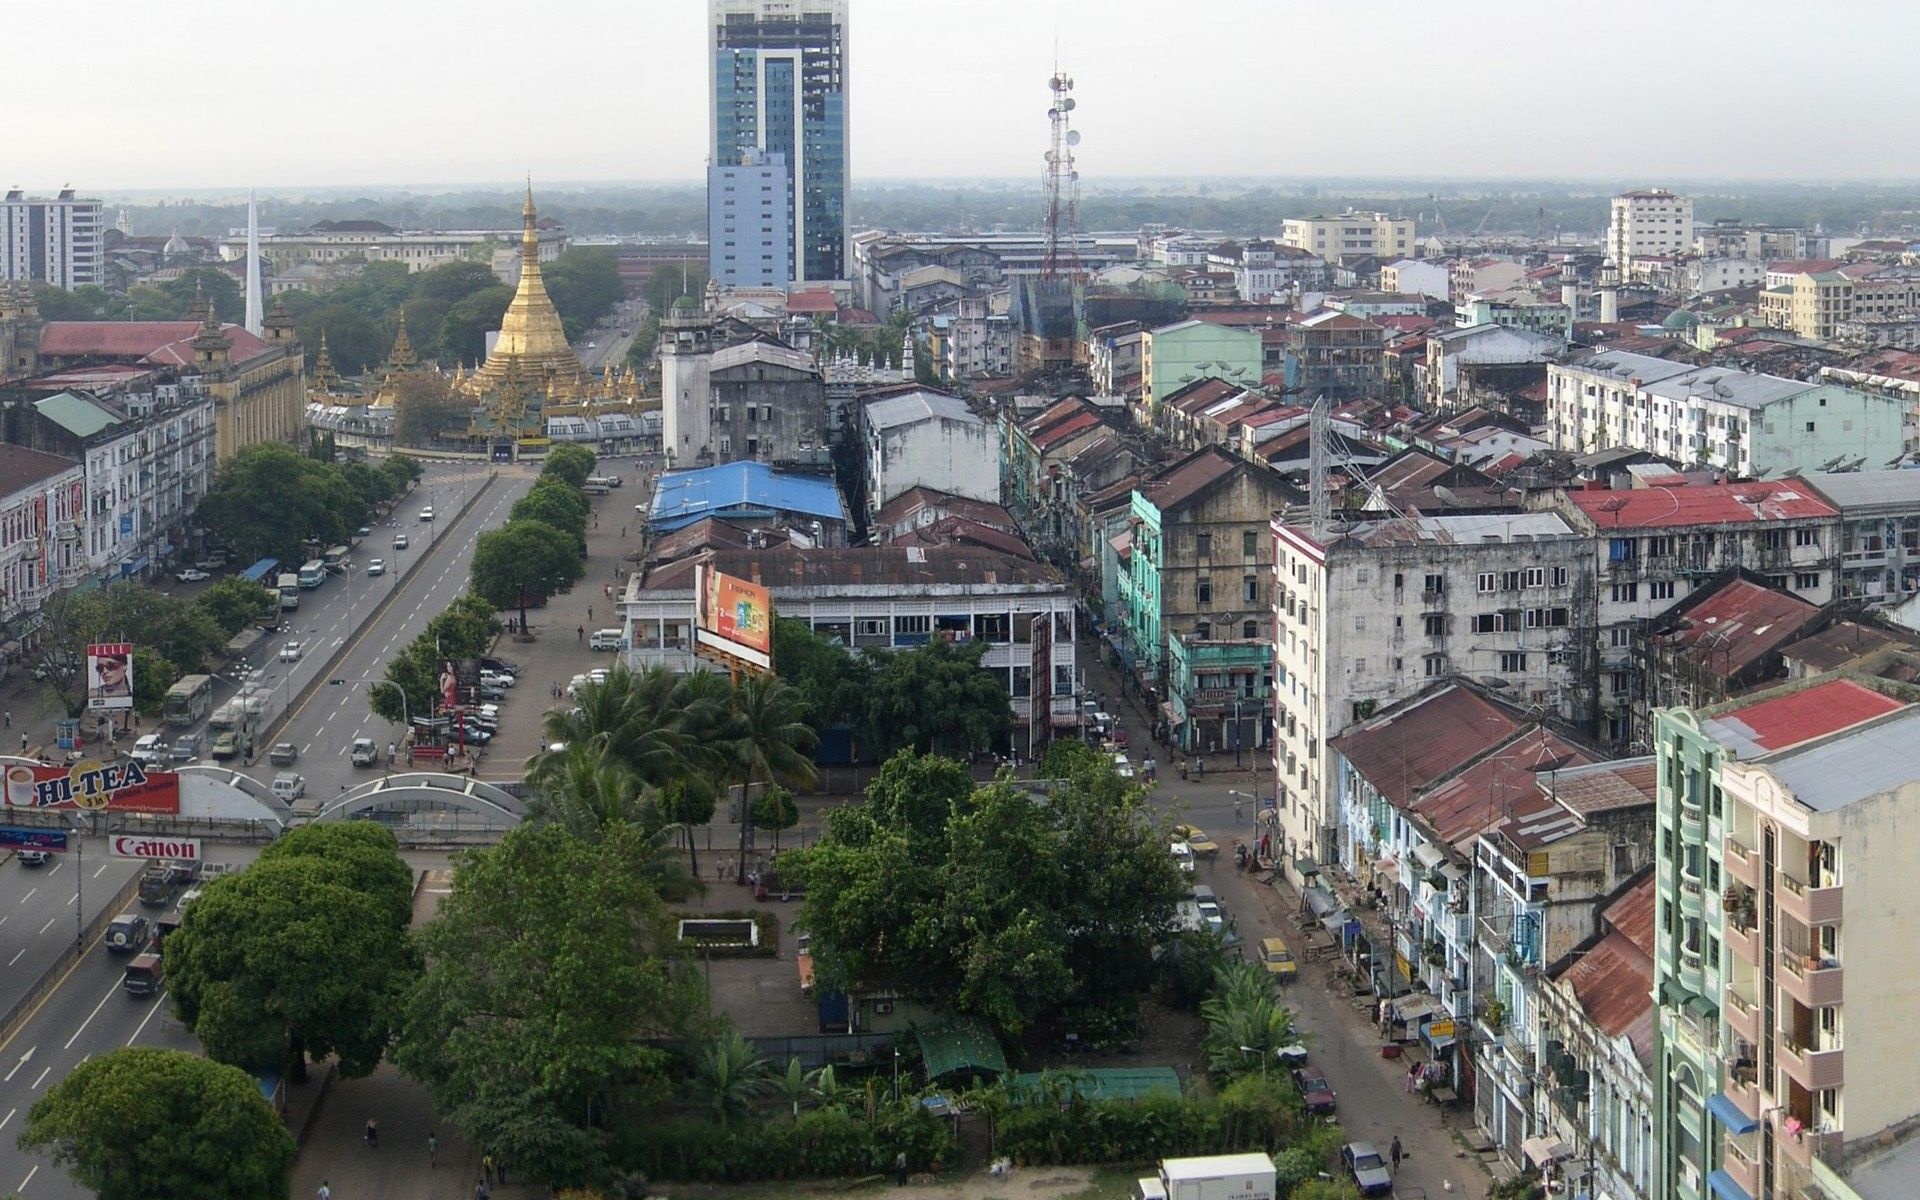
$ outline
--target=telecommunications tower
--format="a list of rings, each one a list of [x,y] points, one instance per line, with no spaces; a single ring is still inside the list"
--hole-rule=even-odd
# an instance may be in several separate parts
[[[1063,71],[1056,71],[1049,81],[1051,104],[1048,114],[1051,127],[1050,148],[1045,152],[1046,170],[1044,178],[1047,208],[1045,227],[1046,245],[1042,268],[1042,278],[1073,277],[1078,275],[1080,267],[1077,255],[1077,222],[1078,174],[1074,164],[1074,147],[1080,142],[1080,133],[1071,129],[1071,114],[1077,103],[1072,96],[1073,80]]]

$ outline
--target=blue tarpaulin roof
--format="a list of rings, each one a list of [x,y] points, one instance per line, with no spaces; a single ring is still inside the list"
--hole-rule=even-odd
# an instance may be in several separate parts
[[[1706,1105],[1709,1113],[1731,1132],[1736,1135],[1741,1135],[1751,1132],[1758,1127],[1759,1122],[1742,1111],[1723,1092],[1709,1098]]]
[[[659,478],[648,520],[656,530],[672,531],[709,517],[771,516],[781,514],[798,514],[846,523],[847,514],[835,484],[829,477],[775,471],[770,465],[744,460],[706,468],[669,472]]]

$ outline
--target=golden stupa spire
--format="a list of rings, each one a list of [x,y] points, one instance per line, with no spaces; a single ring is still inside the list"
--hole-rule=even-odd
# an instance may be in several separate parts
[[[469,395],[483,396],[508,384],[512,367],[513,382],[544,379],[561,382],[563,391],[578,390],[587,372],[566,339],[562,323],[546,290],[540,268],[537,216],[529,181],[524,205],[521,272],[516,292],[502,320],[500,334],[484,364],[469,377],[466,385]]]

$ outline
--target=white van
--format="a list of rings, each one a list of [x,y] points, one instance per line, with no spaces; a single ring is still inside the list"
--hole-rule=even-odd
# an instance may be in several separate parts
[[[624,639],[622,630],[615,628],[595,630],[589,637],[590,649],[598,651],[618,651],[624,647]]]
[[[158,766],[166,761],[169,748],[165,739],[160,734],[145,734],[136,742],[130,756],[133,760],[147,766]]]

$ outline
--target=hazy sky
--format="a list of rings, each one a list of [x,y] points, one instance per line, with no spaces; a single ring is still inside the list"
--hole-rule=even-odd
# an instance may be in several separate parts
[[[850,44],[855,177],[1038,176],[1054,50],[1076,80],[1083,178],[1153,175],[1298,175],[1841,179],[1913,177],[1920,162],[1920,75],[1889,50],[1920,44],[1920,3],[1680,0],[1422,0],[853,0]],[[189,10],[137,0],[100,0],[85,6],[8,3],[7,41],[45,51],[9,57],[6,93],[23,112],[6,126],[4,183],[42,191],[70,182],[88,192],[138,188],[496,182],[530,172],[547,181],[693,180],[702,174],[707,134],[705,0],[463,0],[202,1]]]

